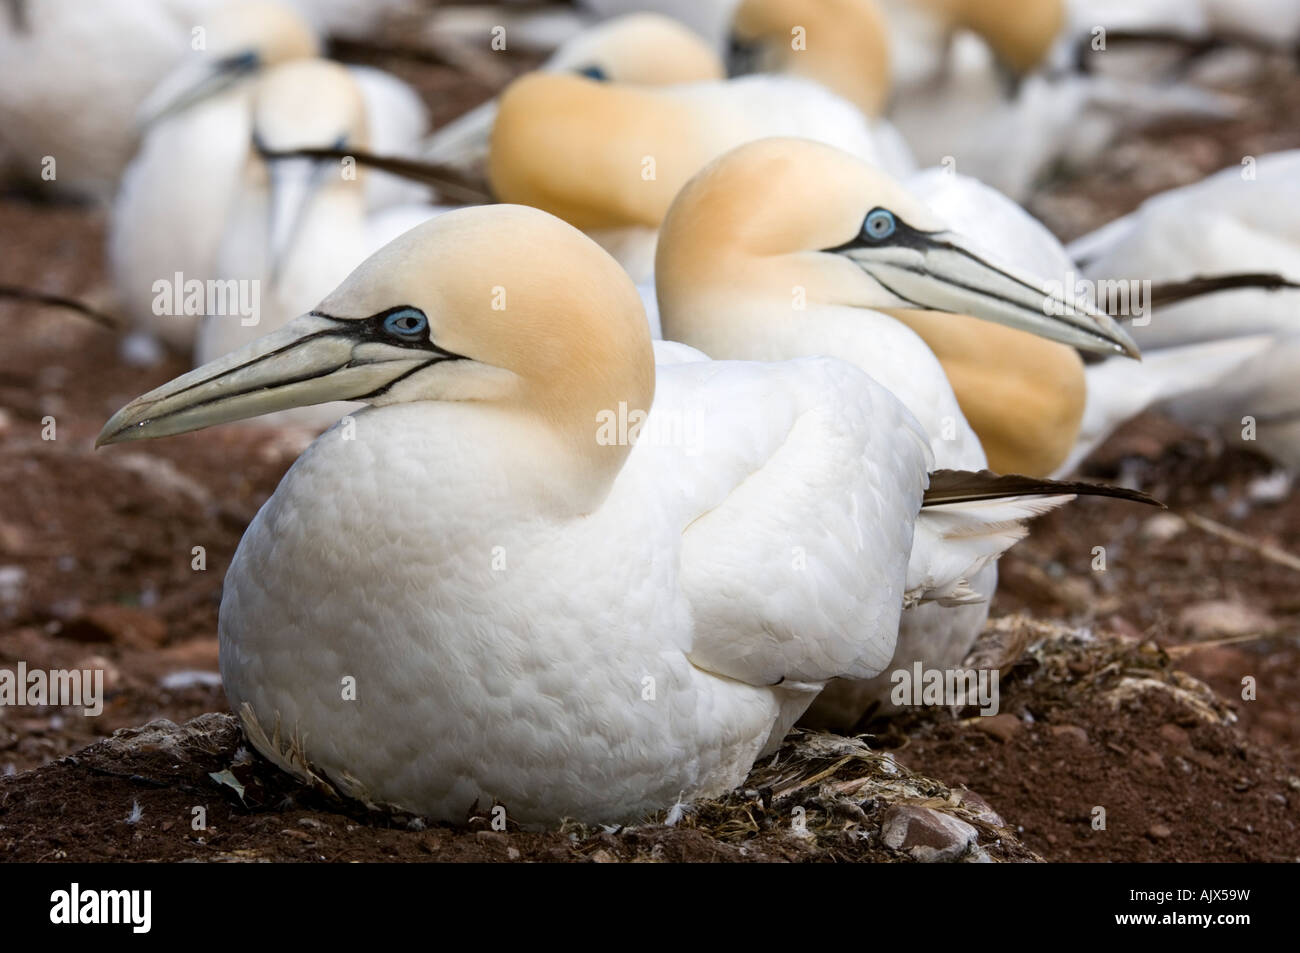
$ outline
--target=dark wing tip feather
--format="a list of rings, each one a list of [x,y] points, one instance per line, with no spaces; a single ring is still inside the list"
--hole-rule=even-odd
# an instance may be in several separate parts
[[[1112,497],[1164,508],[1165,504],[1148,495],[1135,490],[1103,484],[1095,484],[1072,481],[1059,481],[1014,474],[999,475],[988,470],[974,471],[942,469],[930,472],[930,485],[923,497],[923,506],[930,506],[1023,496],[1046,495],[1054,496],[1071,494]]]

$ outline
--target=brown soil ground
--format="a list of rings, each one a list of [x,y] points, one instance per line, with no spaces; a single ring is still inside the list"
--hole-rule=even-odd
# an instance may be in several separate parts
[[[1084,469],[1089,476],[1130,482],[1168,502],[1170,515],[1111,500],[1088,499],[1049,515],[1004,560],[987,650],[1003,664],[1002,717],[928,709],[873,729],[872,754],[811,751],[805,738],[782,755],[792,773],[762,768],[747,792],[701,806],[676,825],[611,832],[497,833],[479,815],[462,827],[426,826],[414,818],[371,816],[299,787],[258,759],[242,764],[234,723],[212,715],[183,729],[156,728],[83,749],[119,729],[227,711],[220,688],[193,678],[163,684],[166,675],[216,671],[216,620],[221,580],[241,533],[297,452],[292,438],[257,428],[232,427],[95,453],[91,443],[101,424],[122,403],[182,371],[179,360],[145,371],[121,364],[115,335],[59,311],[0,303],[0,666],[104,668],[110,690],[101,718],[69,710],[0,707],[0,776],[0,833],[0,859],[794,860],[907,858],[881,842],[882,817],[898,801],[935,805],[976,825],[983,851],[994,860],[1300,860],[1300,574],[1260,550],[1265,545],[1300,552],[1300,494],[1269,502],[1251,487],[1269,468],[1263,461],[1148,414],[1111,439]],[[1300,80],[1281,62],[1249,92],[1258,104],[1246,118],[1210,128],[1154,130],[1119,144],[1085,175],[1050,186],[1033,209],[1066,238],[1126,211],[1151,192],[1186,182],[1252,154],[1300,145],[1291,117],[1300,103]],[[103,211],[0,195],[0,280],[107,304]],[[491,92],[453,70],[407,63],[397,70],[417,83],[441,120]],[[1231,543],[1205,530],[1205,518],[1245,535],[1252,545]],[[1004,827],[962,801],[967,788],[992,805]],[[810,834],[790,834],[792,807],[805,806]],[[228,768],[244,787],[243,797],[210,777]],[[1257,700],[1242,700],[1242,677],[1257,680]],[[192,829],[192,808],[207,808],[207,830]],[[1090,568],[1097,544],[1108,551],[1105,572]],[[191,568],[195,546],[204,547],[206,570]],[[1106,809],[1106,830],[1093,830],[1095,807]],[[42,439],[46,417],[54,417],[57,439]]]

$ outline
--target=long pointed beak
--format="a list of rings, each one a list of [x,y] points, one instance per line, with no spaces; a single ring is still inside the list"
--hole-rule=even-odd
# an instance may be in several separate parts
[[[146,98],[137,111],[137,123],[142,129],[163,119],[176,114],[233,86],[240,80],[258,69],[260,61],[256,51],[251,50],[214,60],[197,60],[181,67],[164,79]]]
[[[400,380],[433,363],[457,357],[432,346],[401,346],[374,339],[374,319],[343,320],[312,313],[301,317],[231,353],[195,369],[134,400],[118,411],[103,427],[95,446],[177,434],[292,408],[339,400],[372,400]]]
[[[1042,279],[985,257],[952,232],[919,232],[901,227],[898,240],[879,243],[856,241],[834,250],[847,256],[902,302],[898,306],[963,314],[1013,327],[1087,351],[1124,354],[1140,360],[1140,349],[1116,321],[1084,299],[1072,297],[1066,289],[1055,289]]]

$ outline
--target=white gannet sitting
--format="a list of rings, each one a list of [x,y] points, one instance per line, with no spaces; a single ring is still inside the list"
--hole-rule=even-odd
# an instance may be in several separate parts
[[[990,521],[951,506],[922,532],[927,442],[899,401],[856,368],[830,358],[767,364],[708,361],[675,344],[657,371],[636,289],[612,259],[578,231],[537,209],[498,205],[454,211],[415,228],[373,255],[307,315],[128,404],[105,425],[99,443],[163,436],[320,401],[360,398],[373,406],[315,440],[249,526],[226,577],[220,617],[221,667],[227,695],[259,750],[287,770],[323,777],[351,796],[455,822],[497,800],[522,824],[629,821],[683,799],[719,793],[739,784],[760,751],[772,748],[826,678],[873,675],[889,661],[902,602],[951,594],[969,568],[996,556],[1018,532],[1008,503]],[[645,439],[684,417],[698,421],[694,440]],[[635,448],[608,421],[640,419],[653,404]]]
[[[664,221],[657,254],[656,285],[664,335],[722,359],[778,360],[817,355],[836,356],[865,370],[903,402],[923,426],[938,468],[982,469],[986,455],[928,341],[941,345],[954,366],[971,365],[964,383],[976,390],[984,380],[979,358],[997,361],[1010,372],[1015,361],[1054,363],[1078,373],[1078,358],[1069,348],[1040,341],[1035,334],[1092,350],[1135,352],[1133,345],[1113,321],[1091,308],[1050,295],[1042,280],[1008,267],[947,227],[921,202],[880,171],[831,147],[805,140],[769,139],[739,147],[711,164],[682,189]],[[895,662],[948,667],[958,664],[981,628],[997,578],[991,566],[969,580],[954,609],[925,604],[904,614]],[[890,688],[885,679],[853,685],[838,683],[816,704],[813,716],[823,724],[851,725]],[[1017,398],[1034,403],[1044,419],[1077,422],[1082,410],[1082,393],[1056,391],[1052,378],[1038,378],[1036,368]],[[1055,299],[1061,316],[1048,316],[1045,302]],[[1038,426],[1030,431],[1051,440],[1049,428]],[[1063,456],[1074,436],[1072,429],[1058,451]],[[983,346],[983,333],[998,343],[996,349]]]
[[[1118,425],[1150,404],[1187,423],[1217,427],[1232,445],[1261,452],[1293,473],[1300,469],[1300,327],[1300,289],[1228,290],[1158,307],[1131,329],[1153,373],[1138,379],[1132,370],[1106,362],[1089,368],[1089,400],[1081,439],[1061,472],[1068,472]],[[1261,156],[1244,165],[1229,167],[1194,184],[1149,197],[1137,210],[1070,244],[1069,253],[1081,262],[1081,274],[1092,281],[1128,289],[1131,282],[1177,282],[1237,273],[1274,273],[1300,283],[1300,230],[1294,213],[1300,206],[1300,150]],[[1093,388],[1093,379],[1106,380],[1109,386]]]
[[[257,72],[283,62],[317,55],[320,43],[311,27],[289,7],[263,0],[241,0],[221,6],[210,18],[203,50],[192,51],[141,105],[141,119],[147,127],[138,153],[126,170],[111,211],[107,244],[109,260],[119,304],[136,329],[182,353],[192,350],[198,315],[155,313],[156,281],[174,282],[176,274],[203,281],[215,276],[216,254],[246,158],[250,134],[249,100]]]
[[[584,30],[564,43],[539,69],[544,72],[581,74],[597,80],[651,86],[720,79],[725,75],[719,56],[683,24],[656,13],[638,12],[618,16]],[[497,99],[488,100],[436,131],[429,139],[423,154],[427,160],[460,168],[480,170],[487,162],[490,138],[497,111]]]
[[[195,344],[195,363],[203,364],[285,324],[321,298],[367,256],[395,236],[446,209],[429,205],[403,205],[367,213],[363,173],[332,160],[265,157],[261,154],[312,148],[367,148],[367,124],[364,101],[350,70],[326,60],[299,60],[267,70],[257,82],[253,96],[251,132],[244,144],[246,158],[218,248],[215,272],[219,280],[253,280],[259,283],[259,309],[256,323],[246,323],[244,314],[209,314],[202,323]],[[273,422],[323,427],[345,413],[347,406],[332,404],[299,409],[274,417]]]
[[[657,228],[679,188],[708,162],[739,144],[774,135],[799,136],[825,142],[897,173],[912,170],[905,146],[886,126],[871,123],[852,105],[813,81],[766,75],[654,88],[596,82],[582,77],[533,73],[516,80],[503,94],[492,138],[489,172],[493,191],[502,200],[540,207],[587,231],[620,260],[638,282],[651,279]]]

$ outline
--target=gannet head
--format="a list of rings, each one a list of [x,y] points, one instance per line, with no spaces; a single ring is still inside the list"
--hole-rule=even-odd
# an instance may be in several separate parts
[[[202,28],[203,44],[152,92],[138,110],[138,122],[145,126],[181,111],[232,87],[241,80],[266,67],[320,55],[320,41],[312,28],[295,10],[272,0],[237,0],[217,6]]]
[[[743,0],[734,11],[727,66],[732,76],[752,72],[778,72],[813,79],[857,105],[866,115],[880,115],[890,93],[890,55],[885,18],[874,0],[823,0],[811,4],[805,0]]]
[[[1065,22],[1065,0],[924,0],[951,29],[968,29],[979,35],[1008,69],[1017,74],[1027,73],[1041,64],[1062,30]]]
[[[327,60],[304,58],[269,69],[259,80],[253,96],[250,159],[245,172],[245,188],[264,192],[266,200],[269,257],[272,276],[295,240],[312,200],[325,189],[357,190],[360,176],[355,168],[345,177],[338,160],[297,157],[275,158],[274,153],[313,148],[340,149],[349,147],[364,149],[368,138],[364,101],[347,68]]]
[[[644,312],[634,285],[613,259],[579,231],[538,209],[496,204],[448,212],[405,233],[367,259],[312,311],[242,348],[183,375],[124,406],[105,424],[96,445],[171,435],[291,408],[339,400],[357,400],[379,405],[416,401],[479,401],[540,422],[592,468],[617,471],[629,448],[600,444],[597,416],[606,411],[648,411],[654,394],[654,358]]]
[[[689,103],[664,97],[655,89],[595,81],[575,75],[535,72],[516,79],[501,95],[492,134],[488,173],[493,191],[501,200],[545,209],[582,229],[634,226],[657,227],[677,190],[717,152],[707,152],[708,131],[690,115]]]
[[[579,34],[564,44],[544,66],[549,71],[578,73],[594,79],[629,84],[660,85],[722,79],[725,75],[722,63],[712,49],[687,27],[672,18],[649,12],[637,12],[609,19]]]
[[[807,305],[840,305],[878,310],[918,309],[974,316],[1090,351],[1139,355],[1135,344],[1111,318],[1084,301],[1069,300],[1049,290],[1043,279],[1002,264],[944,225],[936,216],[890,177],[846,153],[810,140],[773,138],[742,145],[711,163],[681,190],[663,222],[656,259],[656,281],[665,337],[695,343],[683,322],[724,310],[701,305],[701,296],[735,300],[763,296],[770,300],[791,302],[791,318],[798,320],[794,292]]]

